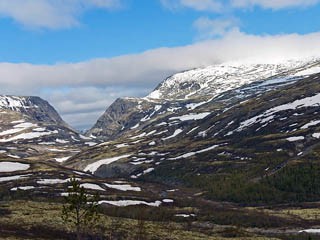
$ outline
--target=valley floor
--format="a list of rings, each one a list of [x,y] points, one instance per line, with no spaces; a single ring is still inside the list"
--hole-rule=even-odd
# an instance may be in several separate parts
[[[147,240],[156,239],[179,240],[193,239],[198,240],[202,239],[213,240],[225,239],[236,240],[248,240],[255,239],[259,240],[268,239],[282,239],[286,240],[297,239],[301,240],[306,239],[320,239],[317,235],[312,235],[299,233],[299,227],[287,221],[297,219],[296,223],[301,223],[301,220],[312,221],[317,221],[320,213],[320,209],[305,205],[306,208],[301,207],[279,207],[275,210],[263,208],[245,208],[241,211],[246,211],[250,215],[250,211],[256,211],[262,215],[276,216],[283,220],[281,228],[272,228],[254,227],[255,223],[251,223],[252,227],[242,227],[238,225],[219,225],[208,222],[203,222],[196,219],[184,219],[177,222],[169,220],[158,221],[144,220],[139,221],[123,217],[110,217],[110,215],[122,215],[121,209],[119,212],[113,208],[104,209],[97,226],[90,226],[91,231],[91,239],[143,239]],[[14,200],[0,202],[0,239],[16,240],[25,239],[75,239],[75,236],[70,227],[65,225],[61,218],[62,203],[25,200]],[[137,211],[137,207],[133,208],[127,207],[126,211]],[[147,211],[146,209],[140,208],[141,211]],[[257,215],[257,222],[259,222],[259,215]]]

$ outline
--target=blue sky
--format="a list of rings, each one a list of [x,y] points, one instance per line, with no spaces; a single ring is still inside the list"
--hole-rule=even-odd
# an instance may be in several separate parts
[[[147,94],[169,74],[196,67],[200,67],[231,60],[257,56],[264,58],[294,57],[311,54],[320,55],[320,0],[103,0],[0,0],[0,80],[1,94],[38,95],[50,101],[70,124],[80,129],[89,127],[117,97],[128,96],[143,96]]]
[[[320,27],[320,5],[296,7],[289,7],[277,9],[268,9],[258,6],[242,9],[231,9],[226,12],[198,11],[191,8],[183,7],[175,9],[169,9],[163,6],[159,0],[127,0],[122,2],[122,6],[114,9],[91,9],[83,13],[78,17],[79,25],[71,27],[67,26],[54,29],[48,27],[35,27],[31,25],[26,25],[9,16],[1,18],[0,41],[1,51],[0,62],[26,62],[40,64],[50,64],[58,62],[77,62],[95,58],[101,58],[117,56],[133,53],[138,53],[153,48],[181,46],[198,41],[198,31],[193,24],[197,19],[205,17],[211,19],[236,19],[236,25],[243,32],[250,34],[274,34],[297,33],[303,34],[318,31]]]

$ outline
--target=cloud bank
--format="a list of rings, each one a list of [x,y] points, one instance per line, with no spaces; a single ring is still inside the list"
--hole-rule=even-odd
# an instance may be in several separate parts
[[[179,71],[230,61],[249,59],[256,62],[273,62],[286,59],[314,56],[320,56],[320,33],[315,33],[304,35],[295,34],[271,36],[267,35],[263,36],[248,35],[237,30],[232,30],[223,37],[219,39],[204,41],[187,46],[172,48],[161,48],[134,55],[129,55],[106,59],[96,59],[85,62],[47,65],[0,63],[0,84],[3,94],[32,95],[38,95],[50,101],[62,115],[65,120],[78,129],[90,127],[105,110],[116,98],[124,96],[138,97],[146,95],[168,76]]]

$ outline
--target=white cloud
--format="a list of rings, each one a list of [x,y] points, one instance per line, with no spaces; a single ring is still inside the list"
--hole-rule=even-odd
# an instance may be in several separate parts
[[[67,28],[75,26],[79,24],[78,17],[84,12],[93,8],[113,9],[120,6],[120,0],[0,0],[0,16],[10,18],[23,25],[30,28],[45,28],[52,29]]]
[[[306,7],[318,4],[320,1],[318,0],[231,0],[231,5],[234,7],[246,8],[255,6],[259,6],[265,8],[273,9],[276,10],[285,8],[296,7]]]
[[[199,11],[205,11],[218,12],[222,11],[223,7],[223,3],[217,0],[160,0],[163,6],[169,9],[173,10],[178,9],[182,7],[190,8]]]
[[[211,19],[207,17],[201,17],[195,21],[193,25],[197,30],[199,33],[199,38],[202,39],[208,39],[212,38],[225,36],[227,34],[233,31],[237,31],[238,29],[238,25],[239,21],[238,20],[233,18],[227,19]]]
[[[214,12],[221,13],[227,10],[227,11],[233,8],[251,8],[255,6],[258,6],[263,8],[277,10],[286,8],[301,7],[307,7],[315,5],[320,3],[320,0],[231,0],[227,1],[219,0],[160,0],[163,6],[169,9],[174,10],[185,7],[186,8],[190,8],[199,11],[209,11]]]
[[[46,65],[0,63],[0,82],[1,94],[34,95],[39,95],[52,103],[67,121],[77,128],[88,127],[93,124],[106,108],[110,104],[118,97],[125,96],[143,96],[147,94],[169,75],[179,71],[229,61],[251,58],[258,62],[274,62],[282,59],[304,57],[315,55],[320,57],[320,33],[301,35],[295,34],[271,36],[258,36],[245,34],[235,30],[227,33],[223,38],[205,41],[182,47],[157,49],[134,55],[129,55],[107,59],[99,59],[78,63],[68,64]]]

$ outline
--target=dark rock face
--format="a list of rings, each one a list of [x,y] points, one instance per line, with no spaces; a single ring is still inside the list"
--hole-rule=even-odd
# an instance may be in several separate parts
[[[148,108],[154,104],[150,103],[143,103],[143,101],[139,99],[131,98],[119,98],[114,102],[98,120],[94,126],[85,134],[88,136],[93,135],[101,138],[106,140],[109,139],[113,139],[119,136],[120,133],[125,129],[129,129],[133,127],[144,117],[144,113],[142,110],[142,104],[144,108]]]
[[[30,103],[30,108],[27,108],[22,111],[24,113],[31,116],[33,118],[38,121],[45,122],[50,122],[69,127],[68,124],[65,123],[57,112],[48,102],[44,100],[39,97],[28,97],[28,98],[27,102]],[[31,107],[33,106],[38,106],[36,107]]]
[[[129,176],[135,172],[138,168],[138,167],[133,165],[129,165],[126,163],[114,163],[107,165],[103,165],[95,172],[95,176],[101,177],[112,178],[117,177],[115,178],[122,177],[124,178]]]

